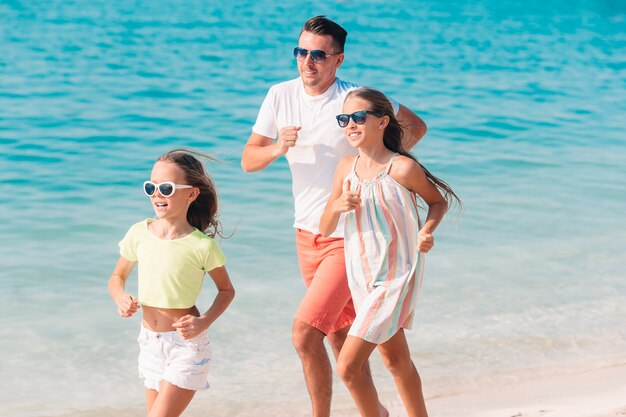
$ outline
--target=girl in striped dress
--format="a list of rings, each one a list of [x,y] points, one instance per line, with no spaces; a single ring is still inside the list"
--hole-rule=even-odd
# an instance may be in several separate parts
[[[408,415],[423,417],[427,416],[419,375],[411,359],[403,329],[410,329],[423,270],[424,254],[433,247],[434,241],[432,234],[446,212],[450,200],[460,201],[448,185],[435,177],[402,147],[402,129],[395,116],[391,102],[381,92],[367,88],[359,88],[348,94],[344,103],[343,114],[337,116],[338,122],[350,144],[358,149],[358,156],[343,158],[336,170],[333,190],[321,219],[321,233],[326,236],[334,231],[339,221],[345,221],[345,255],[349,284],[357,315],[339,355],[337,367],[340,376],[349,390],[362,416],[383,417],[389,414],[379,404],[376,390],[367,372],[367,360],[377,346],[386,366],[392,374]],[[418,196],[427,204],[428,212],[425,222],[421,223],[418,213]]]

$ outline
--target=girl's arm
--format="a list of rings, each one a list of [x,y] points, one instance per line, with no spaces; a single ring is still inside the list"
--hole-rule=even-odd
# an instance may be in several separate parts
[[[320,233],[326,238],[336,230],[341,213],[354,209],[360,205],[360,200],[359,193],[355,191],[349,191],[350,185],[348,182],[347,190],[343,191],[343,181],[348,174],[352,163],[355,157],[346,157],[341,160],[338,165],[334,174],[333,187],[332,191],[320,220]]]
[[[108,287],[110,296],[116,304],[118,313],[122,317],[131,317],[140,307],[140,305],[136,298],[125,292],[125,283],[135,266],[137,262],[132,262],[121,256],[120,257],[113,272],[108,282]]]
[[[189,339],[198,335],[209,328],[216,319],[224,312],[235,296],[235,291],[225,267],[221,266],[209,271],[209,275],[216,285],[218,292],[211,306],[204,314],[199,317],[187,314],[171,325],[176,328],[184,339]]]
[[[448,207],[447,202],[433,183],[429,181],[424,171],[420,165],[408,157],[399,156],[392,166],[391,175],[395,180],[406,188],[418,194],[428,206],[428,214],[425,222],[418,234],[418,250],[421,252],[427,252],[434,246],[434,239],[432,234],[440,222],[447,211]]]

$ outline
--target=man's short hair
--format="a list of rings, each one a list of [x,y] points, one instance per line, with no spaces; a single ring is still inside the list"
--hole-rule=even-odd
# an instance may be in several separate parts
[[[324,36],[325,35],[331,36],[338,52],[344,52],[346,38],[348,34],[346,30],[338,24],[334,22],[322,15],[313,17],[306,21],[301,31],[301,33],[305,31]]]

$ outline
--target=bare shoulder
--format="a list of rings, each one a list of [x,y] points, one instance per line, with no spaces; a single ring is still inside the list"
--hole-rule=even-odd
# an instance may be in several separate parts
[[[336,169],[336,173],[343,176],[347,175],[351,168],[353,164],[356,157],[354,156],[346,156],[341,159],[338,164]]]
[[[403,155],[397,156],[392,165],[389,175],[397,182],[409,190],[413,190],[415,181],[415,179],[425,176],[423,169],[415,160]]]
[[[418,173],[423,173],[423,170],[418,162],[406,156],[402,155],[398,155],[393,162],[391,170],[391,175],[396,174],[400,176],[409,175],[414,175]]]

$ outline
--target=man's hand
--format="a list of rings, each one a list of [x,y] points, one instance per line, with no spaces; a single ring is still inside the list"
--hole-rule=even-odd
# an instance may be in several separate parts
[[[286,126],[280,129],[278,138],[276,142],[277,150],[279,156],[285,155],[288,152],[289,148],[294,147],[298,138],[298,132],[302,128],[299,126]]]

